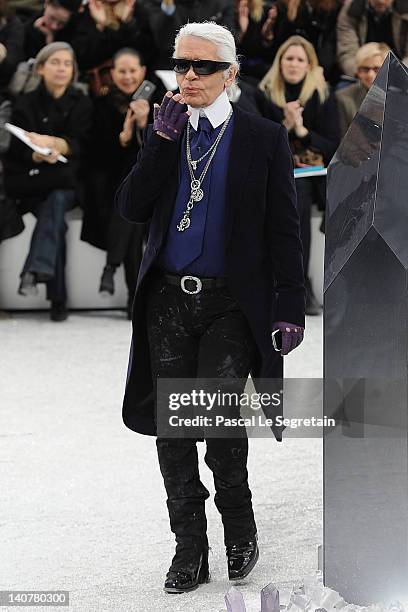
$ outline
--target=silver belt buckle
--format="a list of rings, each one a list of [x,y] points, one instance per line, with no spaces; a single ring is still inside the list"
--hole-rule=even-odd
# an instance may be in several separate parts
[[[202,288],[202,283],[200,279],[198,277],[192,276],[186,275],[188,276],[183,276],[180,281],[182,290],[186,293],[192,295],[194,295],[200,292]],[[185,281],[190,280],[196,282],[196,289],[193,291],[188,290],[185,286]]]

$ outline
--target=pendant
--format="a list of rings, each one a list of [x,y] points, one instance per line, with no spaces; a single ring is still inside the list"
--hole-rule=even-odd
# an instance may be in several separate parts
[[[196,170],[197,166],[197,161],[194,161],[192,159],[190,163],[194,171]]]
[[[203,190],[199,188],[199,189],[192,191],[191,196],[192,199],[197,202],[202,200],[204,194]]]
[[[190,224],[190,218],[185,216],[183,218],[177,226],[178,231],[182,232],[189,228]]]
[[[193,179],[191,182],[191,190],[192,192],[197,190],[200,189],[201,185],[200,181],[197,179]]]

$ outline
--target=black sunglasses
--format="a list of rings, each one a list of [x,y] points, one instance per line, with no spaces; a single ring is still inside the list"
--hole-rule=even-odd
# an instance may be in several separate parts
[[[182,58],[172,58],[173,65],[173,69],[176,73],[181,74],[186,74],[189,70],[191,66],[196,75],[208,75],[213,74],[218,71],[225,70],[231,66],[231,64],[227,62],[223,62],[210,60],[193,60]]]

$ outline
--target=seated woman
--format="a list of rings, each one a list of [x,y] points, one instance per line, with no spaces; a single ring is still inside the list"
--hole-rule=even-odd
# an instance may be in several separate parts
[[[38,291],[37,284],[43,282],[47,284],[47,299],[51,301],[51,320],[60,321],[67,319],[65,276],[65,237],[66,225],[64,219],[65,212],[76,204],[77,198],[79,166],[82,149],[89,136],[91,124],[92,108],[90,100],[81,92],[72,86],[76,73],[76,63],[72,48],[66,42],[56,42],[44,47],[36,56],[36,70],[40,80],[38,87],[32,92],[19,96],[10,122],[26,130],[33,144],[50,149],[49,155],[34,152],[17,138],[13,138],[5,162],[5,184],[7,194],[18,200],[22,212],[32,211],[38,219],[32,236],[30,249],[21,274],[21,281],[18,292],[22,295],[35,295]],[[66,164],[59,160],[61,155],[67,159]]]
[[[379,70],[383,63],[386,56],[390,49],[386,43],[371,42],[362,46],[357,52],[356,57],[357,70],[356,74],[358,82],[336,91],[336,95],[339,117],[340,131],[341,139],[345,135],[354,117],[359,109]]]
[[[339,134],[337,110],[335,99],[330,93],[312,45],[302,37],[292,36],[279,49],[272,66],[259,85],[272,102],[270,118],[283,124],[288,130],[290,143],[296,166],[322,165],[327,166],[339,143]],[[303,248],[305,279],[307,292],[306,313],[310,315],[319,315],[320,308],[313,293],[308,276],[311,230],[311,204],[316,203],[323,209],[325,204],[325,180],[321,177],[297,179],[296,182]]]
[[[133,224],[122,219],[114,207],[114,194],[120,183],[134,165],[141,142],[142,131],[146,127],[151,110],[151,105],[146,99],[132,100],[132,96],[142,83],[146,76],[146,67],[139,53],[131,48],[124,48],[116,53],[111,74],[113,86],[107,95],[96,99],[89,165],[89,170],[86,182],[86,201],[83,227],[81,238],[97,247],[107,250],[106,266],[103,271],[99,291],[104,294],[114,294],[114,275],[117,268],[124,262],[125,276],[129,295],[128,306],[129,313],[135,289],[139,266],[141,261],[143,241],[146,233],[146,224]],[[156,81],[157,87],[150,102],[160,102],[165,92],[162,86]],[[149,75],[149,80],[155,79]]]

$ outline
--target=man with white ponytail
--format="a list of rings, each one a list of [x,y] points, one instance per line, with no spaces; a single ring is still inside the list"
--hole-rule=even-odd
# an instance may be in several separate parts
[[[140,270],[133,308],[133,334],[123,411],[124,422],[132,431],[156,436],[159,462],[166,490],[170,524],[178,545],[163,587],[169,593],[189,592],[209,579],[207,527],[204,502],[210,495],[200,479],[195,438],[161,437],[157,427],[154,391],[157,379],[214,379],[240,386],[250,373],[254,379],[282,378],[283,357],[302,342],[304,325],[304,295],[302,257],[291,152],[284,127],[231,106],[228,95],[234,87],[239,66],[232,33],[215,23],[188,23],[176,36],[173,64],[179,88],[177,95],[167,92],[160,107],[155,108],[153,127],[149,126],[136,164],[117,192],[117,202],[122,215],[131,222],[151,221],[149,239]],[[205,434],[206,450],[205,461],[213,473],[216,505],[222,517],[229,580],[240,580],[249,574],[258,560],[257,532],[248,482],[247,463],[248,441],[241,429],[234,438],[219,438]]]

